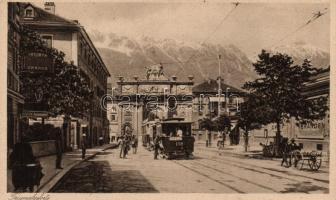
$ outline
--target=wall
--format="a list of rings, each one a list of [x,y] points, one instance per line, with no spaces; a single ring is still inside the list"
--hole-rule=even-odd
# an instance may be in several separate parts
[[[30,142],[30,143],[32,147],[34,156],[39,157],[44,156],[51,155],[56,153],[55,141],[53,140],[50,140],[46,141],[42,141]]]
[[[47,35],[52,35],[53,37],[52,43],[52,47],[57,49],[62,52],[65,53],[65,59],[68,63],[69,62],[72,60],[74,60],[74,56],[72,52],[73,52],[72,48],[72,41],[73,37],[72,36],[72,32],[61,32],[49,31],[51,32],[45,31],[38,31],[40,35],[46,34]]]

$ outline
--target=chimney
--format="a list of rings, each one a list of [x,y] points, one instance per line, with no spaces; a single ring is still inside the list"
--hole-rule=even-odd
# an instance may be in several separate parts
[[[177,78],[174,74],[172,77],[173,82],[174,81],[178,80],[177,79]]]
[[[55,6],[54,2],[45,2],[44,6],[45,10],[52,14],[55,14]]]
[[[194,78],[194,76],[190,75],[188,77],[189,81],[192,81]]]

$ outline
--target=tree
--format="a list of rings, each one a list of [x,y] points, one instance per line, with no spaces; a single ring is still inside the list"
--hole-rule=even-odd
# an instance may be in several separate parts
[[[311,120],[320,119],[324,116],[327,109],[326,103],[328,98],[321,97],[316,101],[309,100],[304,96],[303,91],[305,83],[309,82],[310,78],[322,71],[313,67],[307,58],[300,67],[300,65],[293,65],[293,61],[291,57],[285,54],[279,53],[272,55],[264,50],[262,51],[257,62],[253,63],[255,70],[259,76],[255,81],[248,82],[244,84],[243,88],[254,94],[258,95],[258,98],[261,102],[261,114],[267,115],[267,119],[263,118],[265,121],[262,123],[275,123],[277,129],[275,143],[275,150],[277,155],[279,155],[279,148],[281,133],[281,125],[285,119],[290,119],[292,116],[298,120]]]
[[[221,132],[226,131],[224,130],[230,131],[231,126],[231,122],[229,117],[227,115],[223,114],[221,115],[214,120],[214,124],[217,130]]]
[[[269,119],[267,115],[264,114],[268,114],[267,110],[262,110],[268,108],[263,106],[263,100],[259,99],[257,95],[252,94],[248,94],[245,99],[245,100],[240,106],[239,118],[237,124],[238,128],[240,128],[244,130],[244,142],[245,152],[247,152],[247,149],[249,141],[249,132],[254,129],[259,129],[263,125],[267,124]]]
[[[33,102],[44,105],[46,110],[56,115],[65,115],[66,117],[73,116],[79,116],[84,113],[88,113],[90,109],[91,103],[92,92],[89,87],[88,80],[80,72],[79,68],[72,63],[69,63],[64,60],[65,53],[53,48],[48,48],[37,33],[24,26],[22,26],[20,30],[20,52],[21,60],[24,64],[24,58],[30,53],[43,53],[48,58],[53,60],[53,70],[43,71],[38,72],[29,70],[20,70],[20,80],[23,82],[21,90],[26,102]]]
[[[211,144],[211,131],[214,130],[215,124],[210,118],[203,118],[202,120],[201,118],[200,124],[199,124],[202,129],[206,129],[207,133],[206,132],[208,139],[208,141],[207,141],[210,146]]]

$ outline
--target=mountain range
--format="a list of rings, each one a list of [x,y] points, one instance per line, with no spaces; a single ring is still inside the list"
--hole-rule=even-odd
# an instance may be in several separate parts
[[[195,84],[200,83],[210,78],[215,80],[219,75],[219,62],[221,75],[226,84],[239,88],[247,81],[255,79],[256,75],[253,69],[252,60],[247,57],[247,55],[234,45],[228,45],[212,44],[208,43],[204,44],[196,44],[188,43],[171,39],[165,39],[161,40],[148,37],[142,37],[137,39],[133,39],[123,36],[119,36],[113,33],[106,35],[96,31],[90,34],[93,41],[112,76],[112,83],[115,83],[117,76],[122,76],[127,80],[132,80],[133,76],[137,76],[141,79],[145,79],[145,67],[161,63],[163,66],[165,76],[168,78],[174,75],[181,81],[186,81],[189,75],[193,75]],[[295,61],[299,63],[305,58],[311,59],[313,64],[324,67],[329,66],[329,54],[321,50],[305,45],[296,46],[282,46],[269,50],[272,52],[284,52],[292,56]],[[220,53],[221,59],[217,59]]]
[[[292,57],[294,61],[294,64],[302,64],[303,60],[305,59],[309,59],[314,67],[321,68],[327,68],[330,64],[330,57],[329,53],[311,45],[302,42],[298,42],[291,45],[282,45],[275,47],[270,50],[271,52],[275,53],[279,52],[280,53],[285,53]]]

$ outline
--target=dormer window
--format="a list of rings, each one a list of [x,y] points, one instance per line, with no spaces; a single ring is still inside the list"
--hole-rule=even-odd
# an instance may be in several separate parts
[[[30,6],[25,9],[25,13],[23,14],[25,14],[25,18],[33,18],[34,16],[34,11],[32,7]]]

